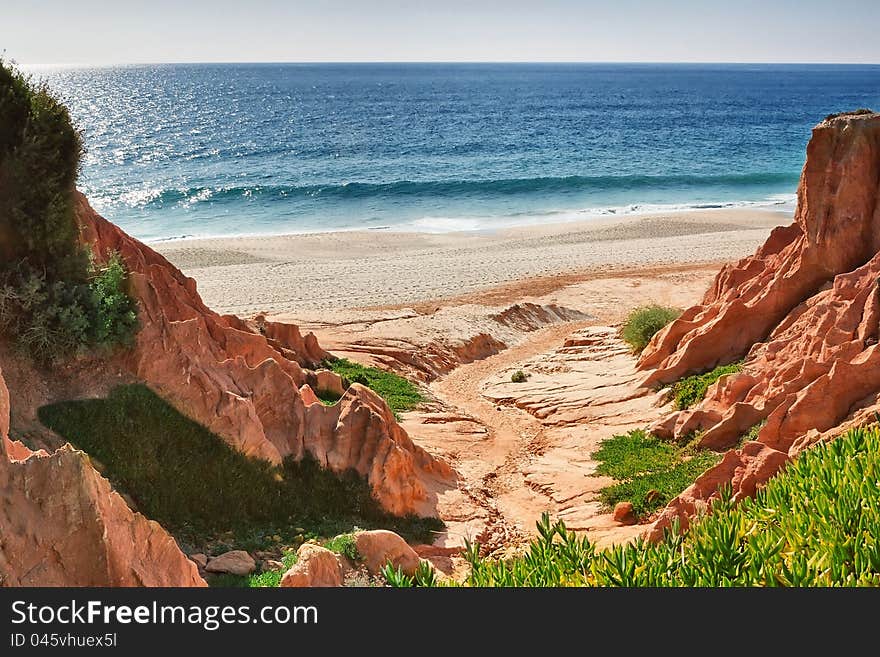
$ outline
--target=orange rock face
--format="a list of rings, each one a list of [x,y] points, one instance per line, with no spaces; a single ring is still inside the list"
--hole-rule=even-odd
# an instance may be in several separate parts
[[[0,374],[0,586],[205,586],[194,563],[185,558],[172,537],[157,524],[130,510],[123,500],[91,466],[86,456],[68,445],[49,455],[42,451],[33,452],[21,443],[8,439],[9,417],[9,394]]]
[[[323,465],[338,472],[352,467],[368,479],[378,500],[392,513],[431,514],[426,479],[452,477],[452,470],[412,443],[382,399],[363,386],[353,385],[333,407],[314,403],[314,396],[300,391],[307,384],[313,391],[328,387],[327,372],[319,383],[315,374],[303,367],[313,367],[330,355],[320,349],[313,335],[301,336],[296,326],[269,322],[260,316],[251,324],[233,316],[221,316],[206,307],[196,291],[196,285],[160,255],[96,214],[81,195],[78,208],[83,238],[101,258],[119,251],[129,271],[133,294],[138,299],[141,327],[129,360],[130,371],[185,414],[209,428],[245,454],[279,464],[285,457],[302,458],[308,451]]]
[[[343,585],[343,568],[337,555],[325,548],[311,543],[305,543],[297,550],[297,561],[282,577],[280,587],[338,587]]]
[[[418,554],[402,537],[395,533],[387,530],[371,530],[354,533],[356,548],[363,561],[370,573],[378,575],[389,562],[393,567],[401,569],[405,574],[412,576],[418,568],[421,561]]]
[[[668,528],[674,520],[678,519],[682,530],[687,529],[691,517],[707,510],[711,500],[717,496],[719,488],[722,484],[730,484],[735,501],[754,495],[759,485],[766,481],[780,470],[788,459],[788,455],[773,449],[759,442],[747,442],[741,449],[728,451],[720,463],[704,473],[680,495],[673,499],[651,526],[648,537],[651,541],[662,539],[664,530]]]
[[[720,378],[698,407],[673,414],[652,428],[658,435],[679,437],[702,429],[701,445],[718,449],[731,446],[754,425],[764,422],[755,442],[725,456],[725,460],[672,502],[660,520],[667,525],[672,516],[686,517],[700,500],[706,501],[723,481],[733,482],[735,495],[752,493],[755,485],[775,473],[784,461],[822,437],[867,420],[880,405],[880,352],[877,347],[880,324],[880,121],[880,114],[843,115],[824,120],[814,129],[798,191],[798,205],[794,225],[775,230],[755,255],[723,268],[701,304],[691,308],[654,338],[640,357],[639,368],[648,371],[643,385],[661,384],[744,357],[743,372]]]

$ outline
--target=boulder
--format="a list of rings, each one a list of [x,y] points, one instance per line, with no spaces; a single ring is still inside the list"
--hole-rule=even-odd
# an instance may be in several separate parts
[[[233,550],[209,559],[205,569],[208,572],[222,574],[230,574],[240,576],[248,576],[256,570],[256,562],[247,551],[239,550]]]
[[[337,587],[342,586],[343,578],[343,567],[337,555],[330,550],[312,543],[305,543],[297,550],[297,562],[283,575],[280,587]]]
[[[355,533],[356,548],[364,564],[372,575],[379,574],[389,561],[396,568],[401,568],[406,575],[413,575],[421,562],[420,557],[412,547],[408,545],[402,537],[392,531],[384,530],[369,530]]]

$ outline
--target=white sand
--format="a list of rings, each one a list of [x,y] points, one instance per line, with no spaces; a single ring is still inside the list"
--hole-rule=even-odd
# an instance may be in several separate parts
[[[739,209],[695,211],[599,219],[573,223],[514,228],[496,232],[432,234],[359,231],[298,235],[182,240],[151,245],[196,280],[206,303],[217,311],[248,315],[260,311],[292,313],[399,304],[452,297],[534,277],[689,263],[719,263],[749,255],[764,241],[773,227],[791,223],[791,214],[767,210]]]

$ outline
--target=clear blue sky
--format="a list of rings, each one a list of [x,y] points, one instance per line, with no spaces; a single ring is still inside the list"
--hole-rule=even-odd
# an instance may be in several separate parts
[[[744,62],[845,62],[880,63],[880,0],[723,0],[607,0],[464,1],[460,0],[310,0],[9,0],[0,11],[0,52],[22,64],[96,64],[142,62],[281,61],[677,61]]]

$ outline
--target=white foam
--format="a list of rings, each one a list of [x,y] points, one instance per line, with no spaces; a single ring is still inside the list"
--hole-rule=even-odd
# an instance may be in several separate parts
[[[405,232],[419,232],[434,233],[483,231],[532,225],[566,223],[616,216],[638,216],[668,213],[695,212],[719,209],[731,209],[748,208],[774,210],[782,212],[794,212],[796,196],[791,194],[776,194],[763,200],[749,201],[700,202],[681,204],[633,204],[621,206],[596,207],[577,210],[567,210],[539,213],[518,213],[514,215],[481,215],[454,217],[427,216],[400,225],[392,226],[393,230]]]

